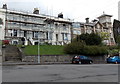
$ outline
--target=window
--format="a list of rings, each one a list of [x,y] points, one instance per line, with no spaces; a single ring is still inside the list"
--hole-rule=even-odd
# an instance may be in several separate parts
[[[56,41],[58,41],[58,34],[56,34]]]
[[[46,39],[48,40],[52,40],[53,33],[51,32],[46,32]]]
[[[48,41],[48,32],[46,32],[46,38]]]
[[[92,31],[93,30],[89,29],[87,31],[88,34],[92,33]]]
[[[67,24],[63,24],[63,30],[67,30],[66,25]]]
[[[58,26],[58,24],[55,24],[55,28],[59,27]]]
[[[66,28],[66,24],[63,24],[63,27]]]
[[[74,28],[80,28],[80,23],[73,23],[72,26]]]
[[[48,28],[51,28],[51,25],[52,24],[48,23]]]
[[[28,24],[24,23],[24,27],[25,26]]]
[[[34,31],[32,34],[33,38],[38,38],[38,31]]]
[[[0,17],[0,25],[4,24],[3,23],[3,21]]]
[[[79,36],[81,33],[80,31],[77,32]]]
[[[13,22],[14,25],[18,23],[14,22]]]
[[[14,36],[17,36],[17,30],[14,30],[13,33]]]
[[[55,29],[58,30],[59,26],[58,24],[55,24]]]
[[[34,23],[34,27],[37,27],[36,23],[35,25]]]
[[[27,37],[27,31],[24,31],[24,37]]]
[[[62,40],[64,40],[64,34],[62,34]]]
[[[38,38],[38,32],[36,32],[38,31],[34,32],[35,38]]]
[[[34,32],[32,32],[32,36],[34,39]]]
[[[49,32],[49,39],[52,40],[52,37],[53,33],[51,32]]]
[[[73,30],[73,34],[77,34],[77,31],[75,30]]]
[[[15,20],[15,21],[19,19],[19,15],[13,15],[13,20]]]
[[[68,34],[66,32],[64,35],[64,40],[68,40]]]
[[[24,21],[27,21],[27,18],[25,16]]]
[[[13,44],[16,45],[19,43],[17,41],[13,41]]]

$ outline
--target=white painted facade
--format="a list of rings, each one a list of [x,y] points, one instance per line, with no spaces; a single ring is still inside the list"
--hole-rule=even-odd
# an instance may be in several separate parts
[[[120,22],[120,0],[118,3],[118,19]]]
[[[0,12],[0,17],[2,21],[2,24],[0,24],[0,40],[3,40],[4,39],[5,31],[5,12],[4,14],[5,10],[1,9],[3,12]]]
[[[22,41],[21,40],[23,37],[25,40],[25,45],[31,44],[34,45],[38,43],[39,40],[41,44],[46,43],[44,42],[54,45],[62,45],[67,44],[71,42],[71,24],[72,22],[68,19],[61,18],[50,16],[39,14],[31,14],[23,12],[15,11],[4,9],[0,9],[0,17],[3,21],[3,23],[4,24],[0,25],[0,40],[8,40],[12,43],[10,44],[21,44]]]

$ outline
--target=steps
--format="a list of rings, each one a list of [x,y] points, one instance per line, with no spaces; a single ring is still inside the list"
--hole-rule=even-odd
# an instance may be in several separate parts
[[[4,61],[21,61],[21,54],[19,50],[16,46],[10,45],[6,45],[6,47],[2,49],[3,54],[4,58]]]

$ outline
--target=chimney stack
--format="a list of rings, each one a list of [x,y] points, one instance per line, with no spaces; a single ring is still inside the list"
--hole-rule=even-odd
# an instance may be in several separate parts
[[[63,14],[61,13],[59,13],[58,16],[58,18],[63,18]]]
[[[39,9],[38,8],[34,8],[33,14],[39,14]]]
[[[87,24],[88,22],[89,24],[89,18],[85,18]]]
[[[5,4],[4,3],[2,8],[4,9],[7,9],[7,5]]]

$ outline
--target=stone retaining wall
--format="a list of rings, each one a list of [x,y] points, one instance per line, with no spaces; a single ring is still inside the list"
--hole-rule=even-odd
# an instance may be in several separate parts
[[[40,63],[42,64],[49,63],[53,64],[58,63],[71,63],[72,59],[74,55],[44,55],[40,56]],[[90,56],[89,55],[90,59],[91,57],[94,62],[95,63],[99,64],[100,63],[106,63],[105,58],[106,60],[106,56]],[[33,62],[37,63],[38,61],[38,56],[24,56],[22,59],[23,62]]]

